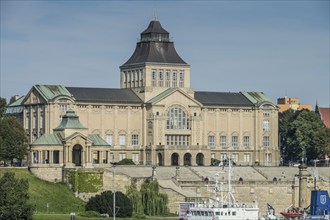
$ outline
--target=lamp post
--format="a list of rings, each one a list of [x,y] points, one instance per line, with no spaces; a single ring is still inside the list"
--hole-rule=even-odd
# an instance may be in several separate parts
[[[116,216],[116,195],[115,180],[115,171],[116,163],[111,163],[113,168],[113,220],[115,220]]]

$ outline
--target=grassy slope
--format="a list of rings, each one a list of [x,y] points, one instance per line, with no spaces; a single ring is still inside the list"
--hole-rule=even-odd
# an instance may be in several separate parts
[[[24,178],[29,180],[29,185],[30,203],[36,206],[36,211],[38,212],[47,213],[47,202],[48,204],[48,213],[68,213],[73,212],[78,213],[78,208],[80,211],[84,211],[85,202],[74,196],[67,186],[61,183],[52,183],[45,181],[41,180],[34,176],[26,169],[8,169],[0,168],[0,176],[2,176],[4,172],[14,172],[16,178]]]

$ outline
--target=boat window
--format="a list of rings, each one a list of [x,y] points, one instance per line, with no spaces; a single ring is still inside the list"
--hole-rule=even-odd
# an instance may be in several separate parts
[[[223,216],[223,212],[221,212],[221,216]]]
[[[209,216],[213,216],[213,212],[210,211],[209,214]]]
[[[218,216],[220,215],[220,212],[218,212],[214,213]]]
[[[206,210],[205,212],[205,216],[208,216],[208,212]]]
[[[236,211],[233,211],[232,214],[234,216],[236,216]]]
[[[228,213],[228,216],[232,215],[231,214],[230,210]]]
[[[201,216],[200,211],[197,211],[197,215],[200,216]]]

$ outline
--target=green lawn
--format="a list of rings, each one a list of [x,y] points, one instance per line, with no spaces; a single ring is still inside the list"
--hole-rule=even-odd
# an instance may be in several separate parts
[[[51,183],[40,179],[31,174],[27,169],[14,169],[0,168],[0,176],[2,176],[4,172],[14,172],[16,178],[24,178],[29,180],[29,192],[30,196],[29,203],[36,207],[36,213],[69,213],[73,212],[78,213],[78,211],[83,211],[85,206],[85,202],[80,199],[75,197],[65,184],[59,183]],[[48,203],[48,208],[46,207]]]
[[[85,202],[75,197],[66,185],[62,183],[51,183],[40,179],[36,177],[32,174],[26,169],[16,168],[4,168],[0,167],[0,177],[6,172],[14,172],[16,178],[23,178],[29,180],[29,192],[30,196],[29,203],[36,207],[36,211],[32,219],[41,220],[70,220],[70,213],[76,213],[76,220],[82,220],[86,219],[93,220],[98,220],[105,219],[110,220],[113,218],[90,218],[79,216],[79,213],[83,213],[85,208]],[[161,220],[166,219],[165,217],[148,217],[147,220]],[[138,220],[138,218],[120,218],[120,220]]]

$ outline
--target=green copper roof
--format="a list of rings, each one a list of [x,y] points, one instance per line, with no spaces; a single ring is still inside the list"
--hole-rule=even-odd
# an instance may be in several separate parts
[[[88,137],[92,142],[92,145],[95,146],[111,146],[108,143],[97,134],[89,134]]]
[[[44,134],[32,143],[32,147],[33,146],[43,145],[41,146],[49,145],[61,145],[62,147],[62,143],[60,139],[57,135],[53,134]]]
[[[59,85],[35,85],[34,87],[43,97],[46,101],[52,100],[57,97],[60,96],[67,96],[73,98],[72,94],[63,86]]]
[[[79,118],[72,109],[69,109],[63,117],[61,122],[59,126],[53,129],[55,131],[59,131],[67,129],[88,129],[82,125],[79,120]]]
[[[7,107],[20,106],[22,105],[22,101],[24,100],[25,96],[22,96],[20,97],[14,102],[8,105],[7,106]]]
[[[158,102],[164,98],[175,92],[178,89],[174,88],[170,88],[166,90],[153,98],[148,101],[148,103],[153,104],[157,103]]]
[[[266,103],[271,104],[275,106],[276,106],[272,100],[272,99],[262,92],[240,92],[256,106],[261,106],[261,105]]]

